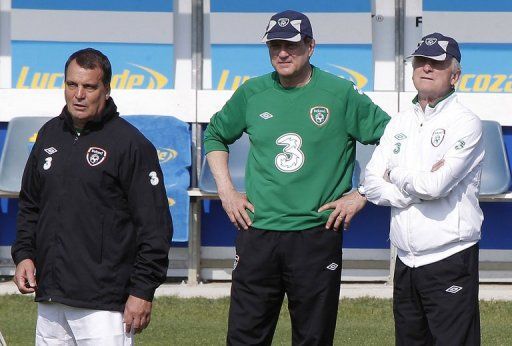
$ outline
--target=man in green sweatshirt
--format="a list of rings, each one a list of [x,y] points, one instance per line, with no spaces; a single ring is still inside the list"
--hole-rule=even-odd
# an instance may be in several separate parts
[[[353,83],[325,72],[309,64],[315,45],[310,21],[304,14],[288,10],[272,16],[263,39],[269,49],[270,61],[276,72],[250,79],[240,87],[222,109],[213,116],[205,132],[205,148],[207,159],[215,179],[222,204],[231,221],[239,229],[236,240],[236,265],[232,275],[232,288],[227,341],[228,345],[270,345],[285,293],[288,299],[293,331],[292,344],[332,345],[336,321],[340,286],[342,233],[338,228],[348,229],[353,216],[365,206],[366,198],[356,191],[344,196],[350,189],[355,157],[356,141],[366,144],[378,142],[389,119],[388,115],[357,89]],[[228,169],[228,146],[239,138],[244,132],[249,135],[251,144],[246,170],[246,196],[237,192],[233,186]]]

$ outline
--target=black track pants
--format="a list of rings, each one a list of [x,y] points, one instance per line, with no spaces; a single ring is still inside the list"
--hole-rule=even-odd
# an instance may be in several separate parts
[[[434,345],[438,346],[447,345],[453,346],[460,345],[480,345],[480,320],[479,316],[478,287],[479,279],[478,270],[479,246],[477,244],[440,261],[427,265],[415,268],[406,267],[398,258],[395,266],[393,308],[394,312],[396,345]]]
[[[285,293],[288,298],[288,303],[292,324],[292,345],[332,345],[336,323],[340,286],[342,252],[341,254],[342,233],[320,227],[302,231],[268,231],[251,228],[246,231],[239,231],[236,240],[237,263],[233,272],[227,341],[227,345],[271,345],[272,339]]]

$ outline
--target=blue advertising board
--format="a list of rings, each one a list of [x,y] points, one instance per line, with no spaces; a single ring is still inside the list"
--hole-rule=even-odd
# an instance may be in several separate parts
[[[138,0],[118,0],[114,1],[94,0],[89,0],[85,1],[81,0],[68,0],[64,1],[60,0],[12,0],[12,8],[17,9],[55,10],[76,10],[99,11],[133,11],[156,12],[169,12],[173,11],[173,0],[146,0],[142,1]]]
[[[171,89],[174,85],[174,68],[173,45],[165,44],[138,44],[116,43],[85,43],[63,42],[17,41],[12,41],[12,85],[16,88],[41,88],[45,89],[62,88],[64,83],[64,66],[67,59],[73,52],[87,47],[91,47],[99,50],[109,57],[112,65],[113,74],[111,86],[115,89]]]
[[[444,12],[448,11],[459,12],[505,12],[512,11],[512,1],[494,0],[452,0],[448,1],[444,0],[423,0],[423,11],[435,11]]]
[[[311,1],[309,0],[281,0],[278,2],[274,0],[261,0],[257,1],[249,0],[239,0],[235,1],[225,0],[211,0],[210,4],[211,12],[277,12],[289,9],[294,9],[303,12],[371,12],[371,2],[368,0],[364,1],[360,0],[346,0],[342,1],[322,0]]]
[[[234,90],[247,79],[273,71],[268,54],[268,50],[265,45],[215,44],[212,48],[212,67],[213,89],[222,90]],[[338,45],[317,45],[311,62],[318,67],[333,74],[352,81],[363,91],[373,91],[373,72],[372,49],[371,45],[361,44],[340,44]]]
[[[456,39],[459,43],[462,55],[462,74],[456,89],[460,92],[483,93],[512,93],[512,68],[510,64],[512,56],[512,47],[510,26],[506,24],[510,21],[512,8],[512,1],[490,0],[455,0],[451,1],[439,0],[423,0],[423,27],[424,33],[435,31],[440,31],[448,34]]]
[[[464,43],[460,45],[462,57],[461,61],[462,69],[462,74],[456,89],[460,92],[467,92],[480,93],[484,92],[499,93],[508,93],[512,92],[512,66],[509,61],[512,61],[512,44],[470,43]]]

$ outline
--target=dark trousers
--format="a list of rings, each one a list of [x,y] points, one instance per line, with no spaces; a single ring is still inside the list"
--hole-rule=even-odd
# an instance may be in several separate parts
[[[236,240],[236,261],[232,276],[231,300],[229,312],[227,345],[271,345],[284,296],[286,292],[292,325],[292,345],[332,345],[335,331],[338,307],[341,275],[342,246],[342,232],[327,230],[323,227],[300,231],[268,231],[251,228],[246,231],[239,231]]]
[[[480,324],[478,295],[479,287],[478,263],[479,259],[479,246],[477,244],[440,261],[427,265],[415,268],[406,267],[401,260],[397,259],[394,278],[394,288],[393,309],[395,321],[395,327],[396,345],[405,345],[409,346],[420,345],[480,345]]]

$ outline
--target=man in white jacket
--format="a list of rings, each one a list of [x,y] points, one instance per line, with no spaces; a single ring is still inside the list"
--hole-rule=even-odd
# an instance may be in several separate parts
[[[413,54],[413,81],[418,93],[413,102],[412,108],[392,118],[367,167],[364,183],[359,189],[374,204],[391,206],[390,238],[398,253],[394,277],[394,306],[396,345],[480,345],[480,329],[478,295],[478,259],[480,232],[483,215],[478,202],[482,162],[484,155],[481,122],[476,115],[459,103],[453,88],[459,79],[461,54],[456,40],[438,33],[433,33],[422,38]]]

